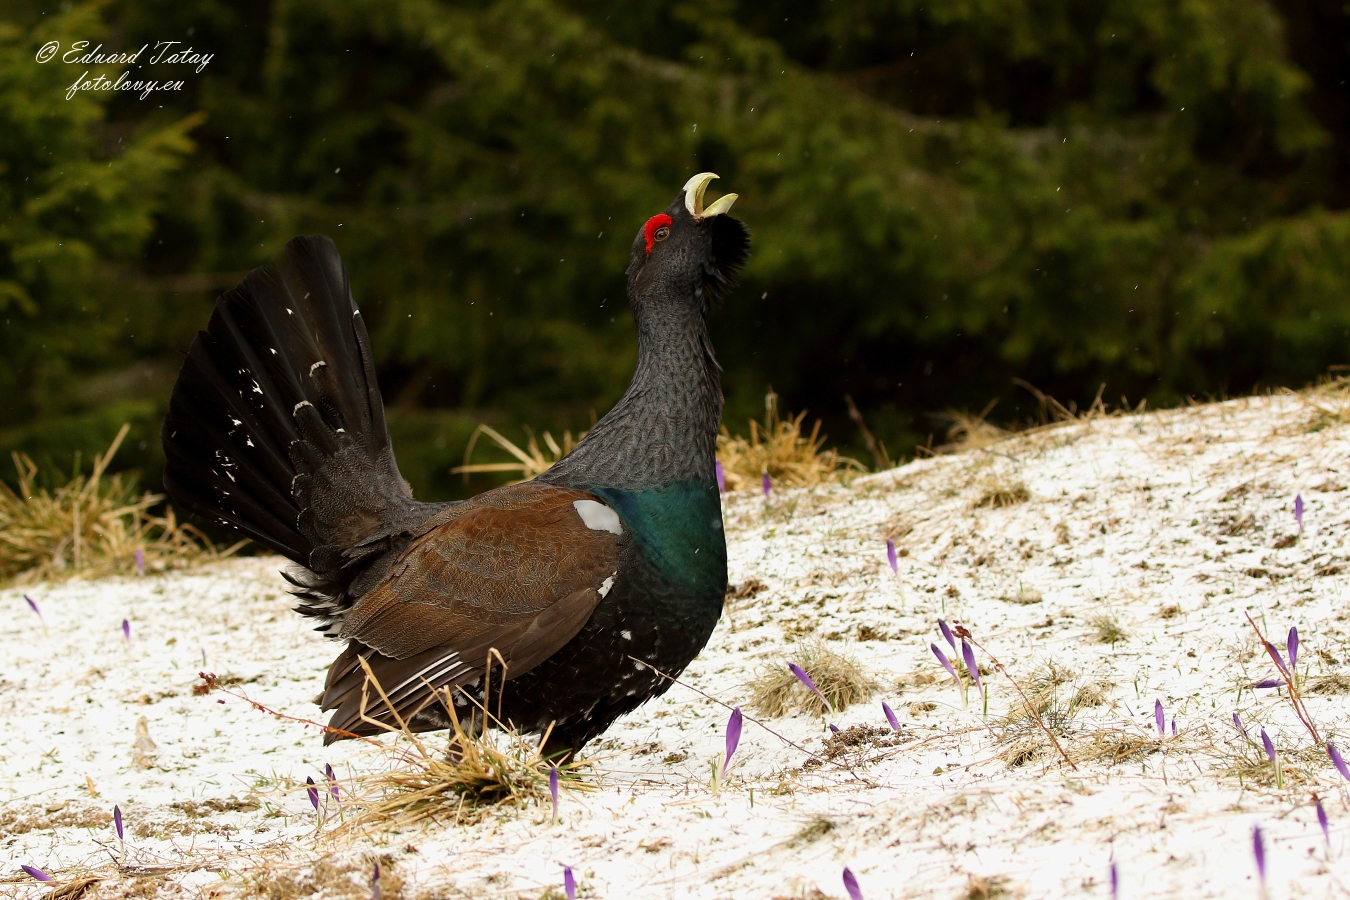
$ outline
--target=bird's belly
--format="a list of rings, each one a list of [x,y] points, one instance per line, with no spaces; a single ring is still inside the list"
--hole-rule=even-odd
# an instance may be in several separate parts
[[[578,746],[606,729],[616,718],[666,690],[706,644],[720,616],[726,582],[699,593],[666,577],[636,554],[620,572],[613,587],[575,638],[535,669],[507,682],[502,702],[503,717],[524,731],[542,731],[553,725],[558,738],[566,738]]]

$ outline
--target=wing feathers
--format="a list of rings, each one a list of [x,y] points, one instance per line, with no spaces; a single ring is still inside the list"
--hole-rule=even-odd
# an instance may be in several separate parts
[[[438,515],[404,550],[385,581],[371,589],[348,614],[341,635],[351,642],[329,670],[322,708],[335,710],[330,726],[355,733],[374,733],[379,727],[361,720],[363,715],[393,725],[394,719],[378,692],[369,685],[360,661],[364,659],[400,718],[407,722],[430,702],[441,688],[469,685],[484,674],[493,649],[506,665],[505,679],[517,677],[543,662],[576,636],[601,600],[601,585],[619,569],[619,558],[628,534],[588,527],[574,503],[597,501],[586,493],[532,482],[492,491]]]

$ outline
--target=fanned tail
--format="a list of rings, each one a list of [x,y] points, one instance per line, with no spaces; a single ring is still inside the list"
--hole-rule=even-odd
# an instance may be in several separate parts
[[[333,242],[323,235],[291,239],[276,264],[258,268],[218,300],[207,328],[195,338],[178,378],[161,435],[167,459],[164,485],[175,504],[236,530],[309,570],[296,577],[305,613],[332,619],[351,604],[346,594],[359,562],[390,547],[390,538],[410,521],[425,518],[425,505],[415,503],[393,455],[364,322],[351,297],[347,275]]]

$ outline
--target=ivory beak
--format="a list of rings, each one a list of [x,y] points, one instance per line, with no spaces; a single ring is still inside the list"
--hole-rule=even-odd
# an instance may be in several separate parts
[[[685,204],[688,211],[695,220],[701,220],[728,212],[739,196],[734,193],[726,194],[705,209],[702,204],[706,189],[711,180],[718,178],[717,174],[704,172],[694,176],[684,185]]]

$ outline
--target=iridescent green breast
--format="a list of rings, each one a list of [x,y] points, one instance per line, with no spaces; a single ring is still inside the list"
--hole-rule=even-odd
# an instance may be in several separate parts
[[[679,481],[662,486],[635,491],[593,486],[587,488],[617,512],[642,552],[665,577],[690,591],[691,596],[705,602],[715,601],[720,609],[727,582],[726,551],[719,494],[715,482]]]

